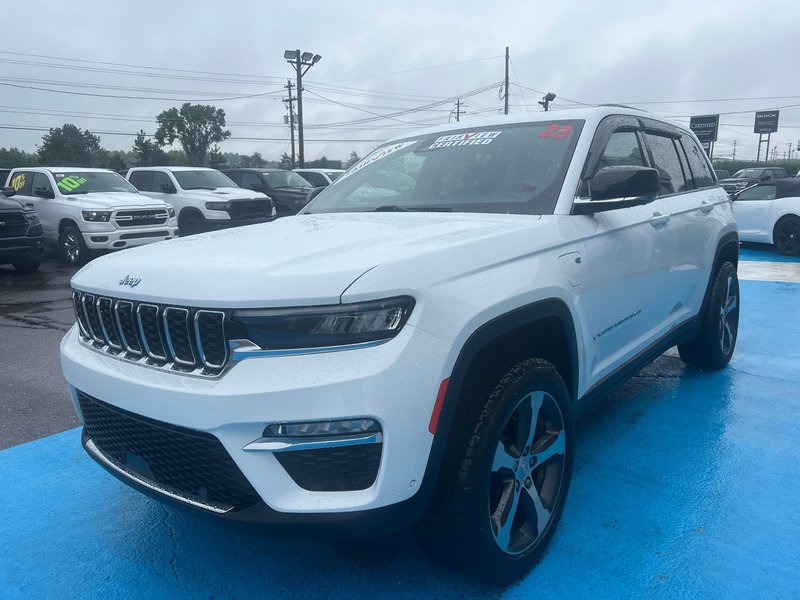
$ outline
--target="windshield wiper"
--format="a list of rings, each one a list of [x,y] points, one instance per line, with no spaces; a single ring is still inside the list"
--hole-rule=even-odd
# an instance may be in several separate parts
[[[409,209],[395,205],[383,205],[372,210],[371,212],[409,212]]]
[[[452,212],[452,208],[448,207],[424,206],[420,206],[402,207],[398,205],[384,205],[370,211],[373,212]]]
[[[209,190],[214,190],[218,188],[213,187],[199,186],[195,186],[197,187],[193,187],[183,188],[186,190],[194,190],[198,189]]]

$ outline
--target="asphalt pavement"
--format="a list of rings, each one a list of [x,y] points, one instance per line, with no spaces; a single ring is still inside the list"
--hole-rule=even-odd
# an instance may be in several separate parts
[[[52,258],[45,261],[36,274],[28,275],[19,274],[9,265],[0,266],[0,416],[0,449],[33,440],[77,426],[78,421],[67,392],[66,383],[60,371],[59,342],[75,321],[70,296],[69,280],[77,270]]]

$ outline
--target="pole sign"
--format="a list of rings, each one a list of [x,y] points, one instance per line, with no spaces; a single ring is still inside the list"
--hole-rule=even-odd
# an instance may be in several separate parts
[[[776,110],[772,111],[764,111],[756,112],[755,116],[754,133],[763,134],[768,134],[777,132],[778,128],[779,111]]]
[[[713,142],[717,141],[717,134],[719,119],[719,114],[713,115],[694,116],[690,117],[690,128],[695,134],[700,142]]]
[[[710,158],[711,155],[711,146],[712,142],[708,141],[701,141],[700,144],[703,149]]]

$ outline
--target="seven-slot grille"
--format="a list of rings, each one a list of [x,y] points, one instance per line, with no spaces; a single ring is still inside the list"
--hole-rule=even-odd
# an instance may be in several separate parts
[[[166,209],[160,209],[142,210],[129,210],[117,211],[113,219],[119,227],[131,227],[164,224],[168,218],[168,213]]]
[[[229,357],[225,329],[225,313],[221,311],[164,305],[118,299],[74,290],[73,301],[81,337],[97,349],[122,358],[185,373],[209,376],[216,376],[223,370]]]
[[[266,218],[271,216],[272,206],[269,200],[265,199],[253,199],[249,200],[232,201],[227,211],[232,220]]]

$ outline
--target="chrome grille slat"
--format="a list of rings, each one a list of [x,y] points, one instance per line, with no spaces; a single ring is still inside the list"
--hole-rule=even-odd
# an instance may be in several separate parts
[[[83,343],[96,351],[143,366],[202,377],[217,377],[226,369],[230,356],[225,329],[227,316],[224,311],[154,304],[121,299],[73,290],[72,299],[78,325],[79,336]]]
[[[162,317],[164,330],[169,351],[174,361],[179,365],[192,367],[196,365],[196,361],[190,338],[191,334],[189,327],[189,313],[188,309],[169,306],[163,310]]]
[[[96,303],[97,312],[102,332],[104,337],[107,341],[109,346],[116,351],[121,351],[123,348],[118,334],[113,312],[113,301],[107,297],[99,297]]]

